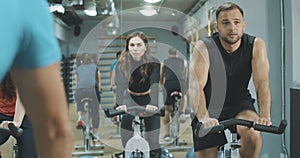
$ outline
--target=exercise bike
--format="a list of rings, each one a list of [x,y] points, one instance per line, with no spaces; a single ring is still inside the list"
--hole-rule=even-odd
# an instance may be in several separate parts
[[[208,128],[203,128],[201,121],[197,123],[197,127],[195,131],[195,132],[199,137],[203,136],[207,134],[211,134],[218,133],[222,132],[227,129],[232,128],[235,130],[231,131],[231,142],[228,144],[230,145],[229,152],[225,152],[224,147],[225,146],[221,146],[219,149],[219,157],[222,158],[228,157],[233,158],[239,158],[239,152],[238,150],[241,146],[238,140],[238,136],[236,130],[237,125],[245,126],[246,127],[263,132],[271,133],[280,135],[280,134],[284,133],[287,124],[286,120],[282,120],[279,125],[280,126],[268,126],[257,124],[256,124],[252,121],[241,119],[229,119],[227,120],[221,121],[220,120],[219,125]]]
[[[8,126],[8,128],[0,128],[0,145],[4,144],[9,138],[11,136],[12,136],[16,139],[17,138],[23,134],[23,130],[20,128],[16,127],[13,123],[9,123]],[[20,156],[18,152],[18,144],[16,143],[13,147],[14,152],[13,157],[16,158],[20,158]],[[0,158],[2,158],[1,154],[0,153]]]
[[[172,120],[170,124],[170,129],[171,137],[173,137],[173,146],[171,147],[166,148],[171,151],[176,151],[187,150],[191,148],[187,146],[181,146],[183,145],[187,145],[187,141],[186,143],[185,141],[179,142],[179,137],[180,121],[180,115],[184,114],[183,113],[182,110],[183,108],[181,104],[180,104],[182,96],[182,93],[178,91],[175,91],[170,94],[170,95],[174,100],[174,104],[173,102],[172,107],[171,116]]]
[[[144,137],[144,127],[143,118],[148,116],[155,115],[164,116],[164,109],[160,110],[146,110],[145,107],[141,106],[133,106],[127,108],[127,113],[134,116],[133,124],[134,126],[134,133],[132,138],[130,138],[126,144],[125,148],[125,152],[123,152],[113,155],[116,157],[120,157],[121,155],[125,155],[122,157],[127,158],[150,158],[150,149],[149,145],[147,141]],[[117,111],[113,109],[105,109],[104,111],[107,117],[113,117],[119,115],[125,114],[126,112],[122,110],[118,111]],[[171,153],[165,151],[161,153],[163,153],[169,156],[169,157],[173,157]]]
[[[82,115],[82,121],[84,122],[82,126],[83,127],[78,129],[82,129],[83,135],[83,146],[74,146],[75,150],[82,150],[84,151],[73,152],[72,155],[75,156],[103,156],[104,152],[101,150],[99,149],[104,149],[104,145],[100,144],[96,144],[96,138],[92,132],[91,119],[92,121],[91,116],[92,109],[90,105],[92,99],[87,97],[81,100],[84,104],[84,109]],[[92,140],[92,145],[91,143]]]

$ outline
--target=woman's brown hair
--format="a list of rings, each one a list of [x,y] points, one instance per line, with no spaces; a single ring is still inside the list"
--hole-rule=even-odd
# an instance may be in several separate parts
[[[14,84],[12,79],[11,78],[10,74],[8,73],[4,78],[2,82],[1,83],[2,90],[2,94],[1,98],[3,99],[7,99],[11,101],[16,97],[16,88]]]
[[[144,33],[137,31],[139,32],[134,32],[127,36],[126,41],[126,46],[122,53],[121,54],[119,61],[120,62],[119,67],[120,71],[124,73],[125,77],[128,79],[129,83],[131,82],[131,78],[132,68],[131,64],[132,60],[129,53],[129,42],[132,38],[137,37],[138,37],[143,40],[144,43],[146,47],[146,51],[141,60],[142,60],[143,65],[140,66],[139,71],[142,77],[141,81],[139,82],[144,82],[147,77],[149,76],[148,72],[150,67],[150,63],[152,59],[152,57],[150,54],[150,50],[148,42],[148,39]]]

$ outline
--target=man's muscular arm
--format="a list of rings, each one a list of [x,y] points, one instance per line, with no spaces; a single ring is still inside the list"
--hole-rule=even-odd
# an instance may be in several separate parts
[[[190,101],[192,105],[193,109],[198,120],[203,123],[205,127],[213,126],[218,124],[218,120],[210,118],[206,105],[205,95],[204,92],[204,88],[206,84],[208,79],[209,64],[209,58],[207,48],[203,42],[202,41],[198,41],[195,46],[195,47],[190,64],[191,69],[190,70],[189,92],[190,97]]]
[[[259,111],[259,114],[260,118],[255,122],[266,125],[271,125],[271,114],[270,116],[271,110],[271,96],[269,84],[269,63],[265,44],[263,40],[259,38],[256,38],[255,41],[253,51],[252,64],[253,80],[257,95]]]

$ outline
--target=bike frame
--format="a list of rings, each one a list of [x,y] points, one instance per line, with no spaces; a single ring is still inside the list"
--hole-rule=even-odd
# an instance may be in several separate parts
[[[172,121],[170,125],[171,132],[174,139],[174,146],[179,146],[179,132],[180,124],[179,122],[180,112],[182,108],[180,104],[180,100],[181,100],[182,93],[180,92],[174,91],[176,92],[171,93],[171,97],[175,98],[174,99],[174,104],[172,106],[172,111],[171,113]]]
[[[91,128],[90,123],[91,119],[90,112],[91,114],[91,109],[89,104],[90,100],[85,100],[84,103],[84,112],[82,118],[83,116],[84,125],[83,129],[84,139],[84,147],[85,151],[91,150],[90,149],[90,141],[89,143],[90,135],[90,130]]]
[[[137,116],[135,116],[134,119],[134,133],[133,137],[130,138],[126,144],[125,149],[125,158],[131,158],[132,155],[135,158],[150,158],[150,147],[148,142],[143,136],[142,132],[143,130],[141,129],[143,125],[143,121],[141,117]]]
[[[146,112],[145,107],[139,106],[134,106],[132,107],[128,107],[127,109],[128,113],[129,113],[134,116],[134,121],[133,119],[134,127],[134,132],[133,137],[129,139],[125,146],[125,158],[150,158],[150,147],[148,142],[143,136],[143,117],[145,117],[149,115],[158,114],[162,117],[164,115],[164,111],[159,111],[161,112],[155,111],[147,111]],[[119,115],[127,113],[124,110],[118,111],[112,109],[105,109],[104,111],[107,117],[113,117]]]
[[[177,91],[175,91],[170,94],[173,98],[175,102],[172,104],[172,108],[171,115],[172,120],[170,124],[170,129],[171,135],[173,138],[173,146],[166,148],[170,151],[185,151],[190,149],[190,146],[184,146],[182,145],[187,145],[187,142],[185,141],[179,141],[180,125],[179,119],[182,111],[181,98],[183,97],[181,92]]]
[[[93,145],[90,144],[90,135],[93,139],[93,136],[91,132],[91,129],[92,127],[90,123],[91,123],[91,111],[90,102],[93,100],[90,98],[84,98],[80,101],[84,103],[84,110],[82,114],[82,119],[84,123],[83,130],[82,128],[84,143],[83,141],[83,146],[75,146],[75,150],[81,149],[85,150],[81,152],[73,152],[72,154],[73,156],[90,155],[102,155],[105,153],[101,150],[97,150],[99,149],[103,149],[105,147],[102,145],[96,145],[95,141],[93,141]]]

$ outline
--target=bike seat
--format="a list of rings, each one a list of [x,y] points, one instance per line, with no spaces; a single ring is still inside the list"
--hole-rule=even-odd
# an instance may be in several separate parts
[[[92,98],[86,97],[84,98],[83,99],[82,97],[81,102],[88,102],[94,100]]]
[[[181,99],[182,95],[183,94],[179,91],[175,91],[171,93],[170,96],[173,97],[177,99]]]

